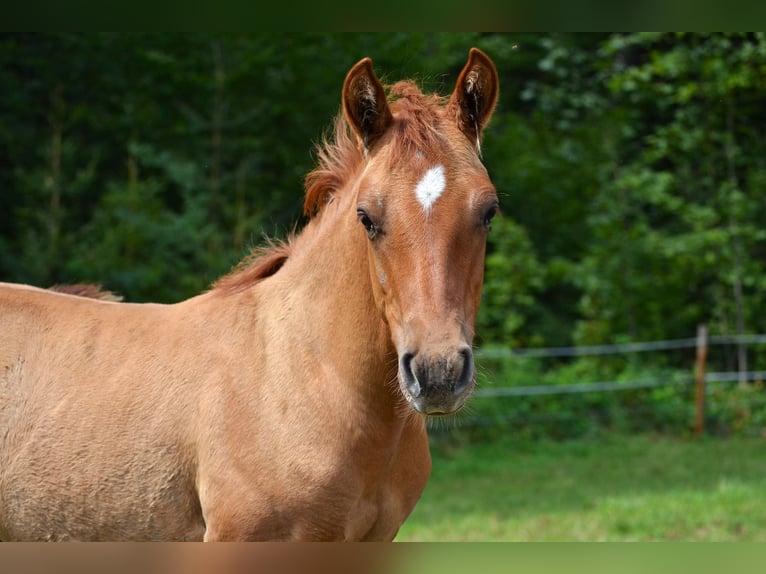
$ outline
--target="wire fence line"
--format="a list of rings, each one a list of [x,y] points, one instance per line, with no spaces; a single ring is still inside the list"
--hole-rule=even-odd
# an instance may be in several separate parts
[[[492,382],[485,386],[474,391],[475,397],[498,397],[556,395],[601,392],[609,392],[691,384],[695,382],[695,374],[675,372],[663,377],[659,377],[628,381],[613,381],[583,382],[526,386],[493,386]],[[657,351],[700,347],[700,337],[690,338],[605,345],[516,349],[508,348],[486,348],[478,349],[476,355],[478,359],[547,358],[550,357],[579,357]],[[766,380],[766,371],[727,371],[704,373],[704,383],[750,382]],[[745,345],[766,343],[766,334],[754,334],[752,335],[723,335],[706,337],[704,345]]]
[[[630,381],[613,381],[529,386],[478,388],[474,391],[473,396],[486,398],[497,397],[554,395],[599,392],[610,392],[690,384],[694,383],[694,375],[687,375],[671,374],[667,377],[646,379]],[[766,380],[766,371],[752,371],[740,373],[736,371],[706,373],[705,382],[712,383],[738,382],[742,380],[753,381],[761,381]]]
[[[698,342],[697,337],[690,338],[655,341],[586,346],[555,347],[517,349],[502,347],[491,347],[477,349],[476,358],[495,359],[521,358],[528,357],[533,358],[556,357],[574,357],[656,351],[689,348],[697,347]],[[766,334],[756,334],[754,335],[732,335],[710,336],[707,341],[708,345],[727,345],[761,344],[766,343]]]

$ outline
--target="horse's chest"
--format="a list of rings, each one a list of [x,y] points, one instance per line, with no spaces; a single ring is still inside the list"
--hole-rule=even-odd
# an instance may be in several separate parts
[[[408,513],[404,510],[407,506],[405,493],[401,492],[392,484],[386,483],[376,492],[374,497],[362,497],[349,511],[346,523],[344,540],[390,540],[394,538],[401,524],[406,518]]]
[[[225,476],[214,477],[203,469],[204,478],[200,494],[207,530],[205,540],[391,540],[413,507],[425,484],[425,476],[415,483],[407,478],[398,464],[372,465],[369,461],[362,465],[360,457],[347,453],[345,457],[322,456],[322,464],[316,461],[299,464],[295,458],[288,464],[277,462],[278,456],[270,464],[246,465],[233,475],[229,465],[217,465],[221,470],[228,469]]]
[[[326,484],[323,495],[319,497],[331,505],[336,501],[342,505],[338,513],[338,523],[343,525],[342,540],[390,540],[394,538],[399,528],[409,515],[420,496],[425,485],[430,467],[430,460],[424,461],[407,460],[399,456],[394,456],[391,464],[376,468],[374,472],[370,472],[369,468],[348,466],[347,472],[338,477],[336,481]],[[413,473],[413,467],[423,469],[423,472]]]

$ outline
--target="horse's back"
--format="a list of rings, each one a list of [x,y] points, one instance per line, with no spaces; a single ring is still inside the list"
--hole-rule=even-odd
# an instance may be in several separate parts
[[[162,306],[127,305],[60,294],[32,287],[0,284],[0,539],[64,539],[201,538],[203,527],[195,485],[193,433],[182,415],[194,408],[193,394],[181,376],[173,374],[172,362],[162,347],[179,343],[173,340],[173,326]],[[131,341],[144,338],[144,345],[130,345]]]

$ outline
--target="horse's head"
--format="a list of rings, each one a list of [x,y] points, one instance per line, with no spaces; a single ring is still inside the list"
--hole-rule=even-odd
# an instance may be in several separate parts
[[[449,100],[424,95],[408,82],[395,85],[391,90],[394,99],[389,105],[384,88],[374,73],[369,58],[359,62],[348,72],[343,89],[344,114],[368,156],[357,189],[358,232],[366,237],[374,296],[386,319],[399,357],[398,378],[403,395],[417,411],[432,415],[452,413],[462,407],[476,383],[472,346],[475,319],[481,297],[487,232],[498,207],[498,197],[479,156],[480,135],[492,112],[498,95],[498,78],[494,65],[484,53],[474,47]]]

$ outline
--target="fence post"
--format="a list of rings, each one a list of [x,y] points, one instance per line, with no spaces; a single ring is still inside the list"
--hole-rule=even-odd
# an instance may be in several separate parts
[[[695,384],[695,411],[694,432],[697,437],[701,436],[704,431],[705,390],[705,377],[707,350],[707,329],[705,324],[698,325],[696,347]]]

